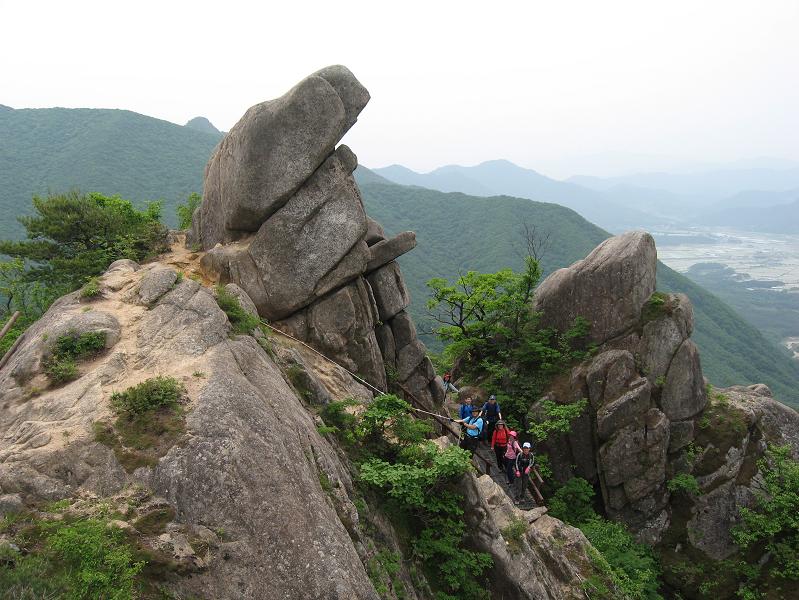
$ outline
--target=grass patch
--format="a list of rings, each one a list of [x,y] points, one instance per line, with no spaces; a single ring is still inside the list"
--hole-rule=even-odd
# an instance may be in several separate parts
[[[523,540],[528,528],[528,524],[526,520],[521,518],[513,518],[507,526],[501,529],[501,534],[508,544],[508,548],[511,554],[518,554],[523,548]]]
[[[51,349],[50,356],[44,361],[44,369],[52,385],[60,385],[76,379],[79,375],[78,362],[95,356],[104,350],[106,341],[105,334],[101,332],[88,332],[79,334],[74,330],[58,337]]]
[[[138,531],[146,535],[151,535],[163,533],[167,524],[174,520],[176,512],[171,506],[165,506],[148,512],[136,520],[133,525]]]
[[[113,449],[118,460],[129,474],[141,466],[154,466],[178,440],[185,431],[185,420],[182,404],[186,389],[175,379],[166,377],[155,377],[122,392],[114,393],[111,398],[111,406],[116,416],[115,422],[95,422],[94,427],[95,440]]]
[[[643,325],[651,321],[657,320],[660,316],[671,314],[673,309],[671,298],[667,293],[657,291],[652,294],[643,307],[641,319]]]
[[[80,290],[79,294],[80,298],[89,299],[95,298],[100,295],[101,291],[99,277],[91,277],[83,286]]]
[[[238,299],[221,285],[215,287],[216,300],[218,305],[226,314],[232,326],[234,334],[248,334],[254,330],[260,328],[261,323],[259,318],[243,309],[240,304]]]

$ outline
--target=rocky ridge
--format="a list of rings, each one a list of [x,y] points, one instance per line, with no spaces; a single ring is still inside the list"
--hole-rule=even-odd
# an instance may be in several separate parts
[[[220,283],[241,305],[309,344],[380,388],[395,383],[425,406],[437,407],[442,396],[433,369],[406,309],[410,300],[395,258],[416,244],[411,231],[387,240],[380,225],[366,217],[352,174],[356,157],[345,147],[333,148],[368,100],[368,94],[344,67],[331,67],[307,78],[281,99],[252,108],[216,149],[207,168],[205,196],[185,246],[177,238],[171,252],[146,265],[117,260],[99,280],[100,295],[88,300],[76,292],[59,299],[25,334],[0,376],[0,514],[41,509],[46,503],[66,499],[75,513],[90,515],[101,506],[119,507],[128,516],[113,522],[168,570],[161,583],[179,597],[367,599],[380,597],[369,569],[379,551],[402,553],[398,536],[378,505],[365,503],[353,485],[354,467],[332,437],[319,434],[318,405],[350,397],[369,402],[373,394],[346,371],[290,339],[256,330],[237,336],[211,288]],[[488,550],[502,567],[492,584],[508,598],[582,598],[579,582],[595,572],[588,543],[579,531],[543,514],[521,512],[487,476],[469,475],[464,483],[471,518],[481,521],[475,544]],[[112,421],[111,395],[159,375],[172,377],[185,386],[181,435],[147,460],[135,462],[102,434]],[[76,380],[53,386],[44,371],[56,339],[65,334],[101,334],[106,348],[80,365]],[[520,570],[500,531],[512,516],[529,522],[520,543],[533,554]],[[402,561],[396,575],[409,599],[432,597],[423,575],[411,572],[410,561]]]

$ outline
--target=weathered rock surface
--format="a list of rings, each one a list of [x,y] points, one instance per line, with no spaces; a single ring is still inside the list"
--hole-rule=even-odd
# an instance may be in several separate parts
[[[490,576],[495,597],[538,600],[583,598],[581,580],[595,574],[590,554],[590,544],[581,531],[538,511],[523,511],[514,506],[507,494],[487,475],[476,477],[471,475],[464,480],[463,488],[467,506],[466,519],[468,536],[475,549],[491,553],[494,563]],[[501,532],[516,519],[530,523],[522,536],[518,550],[511,548]]]
[[[669,297],[669,312],[645,324],[637,350],[642,370],[652,383],[665,376],[676,352],[683,342],[689,338],[693,330],[693,309],[686,295],[680,294]]]
[[[389,240],[379,241],[370,246],[369,250],[370,254],[369,261],[366,268],[368,273],[394,260],[400,256],[412,250],[416,245],[416,237],[414,232],[407,231],[401,233]]]
[[[358,189],[351,174],[358,162],[346,146],[341,146],[283,206],[263,224],[250,244],[248,251],[264,283],[265,297],[260,308],[264,316],[270,319],[279,319],[285,317],[364,272],[370,255],[365,242],[359,243],[366,232],[366,218]]]
[[[374,293],[380,320],[384,322],[388,321],[410,305],[410,296],[401,274],[398,264],[395,262],[391,262],[368,275],[368,280]]]
[[[577,317],[583,317],[591,323],[590,340],[600,344],[625,332],[639,319],[644,304],[655,290],[655,274],[657,257],[653,238],[646,232],[629,232],[609,239],[601,244],[584,259],[553,273],[542,282],[536,292],[534,309],[543,313],[542,324],[564,331],[569,329]]]
[[[663,410],[670,419],[681,420],[694,416],[703,409],[707,401],[704,381],[701,370],[698,347],[690,340],[686,340],[679,348],[670,365],[666,377],[661,399],[661,405]]]
[[[175,583],[177,593],[219,598],[261,598],[266,587],[277,597],[338,598],[378,598],[356,549],[337,511],[344,510],[358,518],[345,490],[352,489],[348,470],[331,446],[318,434],[315,423],[266,352],[249,335],[229,339],[230,325],[208,289],[187,278],[159,298],[149,310],[127,291],[139,289],[139,282],[158,270],[146,267],[130,274],[129,286],[94,303],[93,311],[85,313],[74,295],[60,300],[34,327],[16,355],[0,373],[3,399],[13,401],[0,412],[0,497],[10,509],[19,509],[19,504],[55,500],[83,492],[107,496],[135,484],[146,487],[173,507],[181,524],[221,528],[226,532],[216,559],[201,563],[204,569]],[[187,437],[160,460],[155,468],[141,468],[130,475],[121,467],[112,450],[94,441],[92,423],[108,416],[110,394],[155,375],[169,375],[185,382],[189,397],[186,415]],[[117,324],[117,341],[81,378],[64,386],[29,397],[27,380],[18,382],[12,373],[17,362],[33,353],[42,336],[80,318],[101,328],[109,318]],[[162,535],[163,548],[196,562],[184,535],[176,530]],[[337,488],[338,507],[320,485],[321,472]],[[307,570],[307,562],[328,565],[322,570]]]

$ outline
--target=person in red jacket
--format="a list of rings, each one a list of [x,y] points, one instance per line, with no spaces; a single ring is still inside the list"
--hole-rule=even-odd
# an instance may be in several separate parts
[[[504,460],[504,456],[506,452],[508,444],[510,440],[509,432],[504,421],[502,420],[498,420],[495,425],[491,440],[491,448],[494,449],[498,468],[503,472],[505,467]]]

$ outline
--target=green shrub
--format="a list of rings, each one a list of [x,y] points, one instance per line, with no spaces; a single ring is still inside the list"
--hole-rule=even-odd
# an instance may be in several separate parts
[[[528,528],[528,523],[525,519],[513,517],[507,526],[501,529],[501,534],[508,544],[509,551],[513,554],[515,554],[521,551],[523,547],[523,540]]]
[[[623,597],[635,600],[658,600],[662,598],[658,592],[660,568],[649,547],[635,541],[631,534],[621,524],[598,518],[581,525],[580,528],[597,551],[599,551],[609,566],[611,579],[621,594],[614,597]]]
[[[367,566],[367,572],[372,583],[381,598],[397,598],[398,600],[406,597],[406,593],[404,585],[398,576],[401,566],[401,554],[386,550],[382,550],[369,560]]]
[[[466,531],[466,524],[460,518],[444,518],[440,517],[433,520],[430,526],[423,529],[412,543],[414,555],[421,559],[432,573],[436,587],[444,588],[445,592],[436,598],[459,598],[471,600],[487,600],[489,596],[481,581],[486,570],[490,569],[493,562],[490,554],[469,550],[464,547],[463,541]]]
[[[180,398],[185,394],[185,389],[182,384],[175,379],[170,377],[159,376],[145,381],[122,392],[117,392],[111,395],[111,406],[119,414],[132,417],[156,410],[163,407],[174,408],[178,406]]]
[[[548,503],[549,514],[581,529],[598,553],[592,560],[601,577],[593,576],[587,580],[586,586],[592,597],[612,599],[623,597],[638,600],[654,600],[662,598],[658,593],[660,569],[648,546],[637,543],[623,525],[606,520],[596,513],[593,507],[594,489],[585,479],[573,478],[557,490]]]
[[[645,304],[642,311],[642,321],[644,324],[650,321],[655,320],[664,314],[668,314],[670,312],[669,295],[663,292],[655,291]]]
[[[321,412],[321,416],[324,422],[326,427],[331,428],[338,438],[346,444],[354,444],[356,439],[355,432],[356,424],[358,420],[356,416],[347,410],[350,407],[356,406],[360,403],[352,398],[340,401],[332,402],[324,406]]]
[[[537,441],[542,442],[549,438],[553,433],[567,433],[571,431],[571,423],[583,413],[588,403],[587,399],[583,398],[573,403],[567,404],[559,404],[549,400],[542,401],[542,406],[544,413],[544,418],[538,421],[531,423],[528,431]]]
[[[239,334],[247,334],[260,327],[261,323],[259,318],[243,309],[240,304],[237,298],[226,290],[223,286],[217,285],[215,289],[217,305],[226,313],[233,328],[234,333]]]
[[[669,480],[667,484],[668,490],[673,493],[682,492],[692,495],[700,495],[700,490],[699,485],[695,477],[688,473],[679,473]]]
[[[44,362],[44,370],[53,385],[59,385],[75,379],[79,374],[77,364],[79,360],[85,360],[102,352],[105,348],[105,334],[101,332],[88,332],[79,334],[73,330],[66,334],[59,336],[53,345],[50,354]]]
[[[31,519],[24,529],[24,540],[28,552],[23,554],[1,549],[0,560],[0,594],[3,598],[16,599],[63,598],[71,600],[93,600],[99,598],[114,600],[128,600],[137,597],[137,577],[145,564],[135,558],[135,549],[127,542],[124,532],[108,525],[105,519],[90,518],[78,520],[39,521]]]
[[[81,289],[79,294],[81,298],[93,298],[99,295],[101,291],[99,277],[91,277],[84,285]]]
[[[71,357],[57,358],[53,357],[48,360],[45,365],[45,372],[53,385],[60,385],[76,379],[79,373],[77,365]]]
[[[764,458],[758,461],[758,466],[763,477],[762,491],[757,493],[755,507],[740,509],[741,523],[732,530],[733,539],[743,549],[754,547],[767,552],[768,559],[764,566],[769,576],[778,579],[795,581],[799,580],[799,491],[799,461],[793,460],[790,446],[775,447],[770,445]]]
[[[185,422],[181,401],[185,393],[183,385],[173,378],[165,377],[157,377],[145,381],[122,392],[114,393],[111,398],[111,406],[117,416],[113,423],[101,421],[94,424],[94,432],[95,440],[111,448],[126,471],[131,472],[142,466],[154,466],[160,457],[165,455],[185,431]]]

